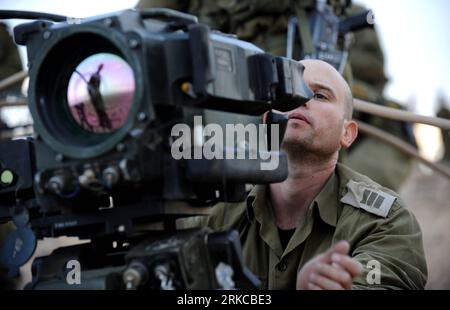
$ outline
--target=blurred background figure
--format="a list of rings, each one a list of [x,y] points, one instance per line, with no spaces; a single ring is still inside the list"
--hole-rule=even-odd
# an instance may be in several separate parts
[[[387,100],[383,95],[387,79],[384,68],[384,54],[381,48],[376,28],[365,28],[354,33],[354,43],[350,46],[349,59],[353,80],[352,92],[354,97],[384,106],[401,109],[401,105],[391,100]],[[410,173],[413,166],[413,159],[395,148],[372,137],[360,133],[356,141],[347,154],[342,154],[341,159],[346,165],[359,172],[368,176],[381,185],[397,191]],[[363,113],[356,112],[354,117],[388,132],[417,147],[411,125],[406,123],[386,119]],[[351,16],[364,11],[368,8],[358,5],[352,5],[348,12]]]
[[[205,23],[213,29],[219,30],[225,33],[235,34],[240,39],[249,41],[268,52],[277,55],[284,56],[286,44],[286,32],[291,4],[291,0],[281,0],[277,1],[265,0],[254,1],[248,0],[217,0],[141,0],[137,5],[137,9],[163,7],[186,12],[198,16],[200,23]]]
[[[217,29],[223,32],[235,34],[240,39],[249,41],[268,52],[280,56],[286,56],[287,36],[287,28],[289,17],[295,14],[299,20],[305,20],[304,16],[308,16],[316,4],[315,0],[299,0],[295,1],[285,0],[278,1],[262,0],[257,1],[247,0],[221,0],[217,1],[205,0],[142,0],[137,5],[138,9],[157,7],[164,7],[182,11],[199,16],[199,22],[207,24],[213,29]],[[349,49],[349,61],[343,75],[352,87],[354,97],[394,108],[401,108],[400,105],[383,97],[383,91],[387,81],[384,69],[384,57],[375,28],[365,28],[354,33],[354,42]],[[396,149],[374,138],[361,134],[354,146],[347,153],[341,152],[341,161],[355,170],[367,175],[382,185],[397,191],[411,170],[413,160]],[[387,131],[408,142],[415,146],[415,141],[411,126],[404,123],[388,120],[361,113],[355,113],[356,118]],[[368,9],[358,5],[348,6],[349,1],[328,1],[337,15],[350,16],[360,13]],[[293,54],[295,59],[300,59],[302,48],[300,40],[296,39]]]
[[[0,23],[0,81],[9,76],[22,70],[22,65],[18,51],[16,46],[5,24]]]

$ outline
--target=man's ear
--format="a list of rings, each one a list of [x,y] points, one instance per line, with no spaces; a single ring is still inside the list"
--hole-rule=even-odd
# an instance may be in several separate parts
[[[340,141],[341,147],[346,148],[350,147],[356,138],[358,134],[358,124],[353,120],[345,120],[344,123],[343,134]]]

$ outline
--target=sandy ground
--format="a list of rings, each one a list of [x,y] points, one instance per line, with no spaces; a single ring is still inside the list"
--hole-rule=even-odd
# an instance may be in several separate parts
[[[429,275],[427,289],[450,289],[450,227],[449,223],[450,219],[450,181],[441,175],[434,173],[418,165],[412,172],[410,176],[400,190],[400,194],[404,199],[407,205],[413,212],[416,216],[422,228]],[[35,256],[47,255],[55,248],[77,242],[75,238],[63,238],[56,240],[48,239],[41,241],[35,254]],[[18,286],[22,287],[31,280],[31,261],[21,268],[23,276]]]
[[[427,289],[450,289],[450,185],[450,181],[446,178],[437,173],[433,173],[427,169],[417,166],[412,172],[409,178],[403,185],[399,193],[404,199],[408,207],[412,210],[420,224],[422,229],[428,268],[428,280]]]

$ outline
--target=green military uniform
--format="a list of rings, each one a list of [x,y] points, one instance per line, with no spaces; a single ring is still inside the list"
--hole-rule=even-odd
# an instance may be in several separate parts
[[[0,23],[0,80],[1,80],[9,76],[22,70],[22,67],[20,57],[17,48],[12,39],[4,24]]]
[[[244,260],[249,268],[262,282],[262,289],[295,289],[297,274],[306,262],[329,249],[331,245],[341,240],[347,240],[350,244],[350,255],[365,267],[363,274],[354,280],[353,287],[358,288],[376,289],[380,288],[423,289],[427,279],[427,270],[420,228],[413,214],[405,207],[403,202],[394,192],[382,187],[370,179],[338,163],[333,175],[309,207],[305,221],[297,227],[285,249],[281,245],[270,202],[267,198],[267,186],[256,186],[251,192],[245,202],[234,204],[220,204],[214,207],[209,216],[185,222],[185,225],[206,224],[215,230],[237,229],[240,234]],[[366,279],[371,270],[366,266],[372,260],[377,260],[380,264],[380,284],[369,284]]]
[[[388,188],[398,190],[411,171],[414,162],[412,158],[393,147],[377,139],[360,133],[359,137],[345,155],[340,158],[341,162]],[[349,60],[353,77],[352,92],[354,97],[388,107],[402,109],[400,105],[383,97],[383,91],[387,81],[384,69],[384,56],[379,41],[378,35],[374,29],[364,29],[354,33],[355,40],[349,51]],[[407,128],[403,123],[361,113],[355,113],[355,118],[368,123],[398,137],[407,142],[415,143],[411,131],[407,133]],[[365,10],[363,6],[354,5],[348,11],[349,15],[357,14]]]
[[[369,177],[378,183],[393,190],[398,190],[408,176],[414,164],[414,160],[409,156],[394,147],[387,144],[375,138],[359,133],[358,138],[349,150],[347,150],[345,155],[340,158],[341,162],[353,169]],[[390,100],[386,100],[377,89],[377,87],[358,79],[358,76],[354,76],[352,91],[354,97],[385,106],[398,109],[401,108],[398,104]],[[404,140],[408,140],[405,134],[403,125],[399,122],[365,114],[356,112],[354,117],[388,132]]]
[[[200,23],[206,24],[212,28],[225,33],[235,34],[239,39],[251,42],[269,53],[279,56],[286,56],[287,34],[287,25],[290,16],[295,15],[295,12],[302,11],[313,6],[315,2],[314,0],[280,0],[276,1],[270,0],[164,0],[142,0],[137,4],[137,9],[142,9],[158,7],[164,7],[189,13],[198,16]],[[300,52],[300,43],[297,36],[294,45],[294,58],[298,59]],[[332,1],[333,6],[337,11],[337,7],[343,5],[337,1]],[[302,25],[302,27],[309,27],[308,22]]]

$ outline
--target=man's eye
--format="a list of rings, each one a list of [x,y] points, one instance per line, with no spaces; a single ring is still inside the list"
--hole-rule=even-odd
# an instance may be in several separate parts
[[[326,100],[327,98],[326,96],[320,93],[314,93],[314,98],[320,100]]]

